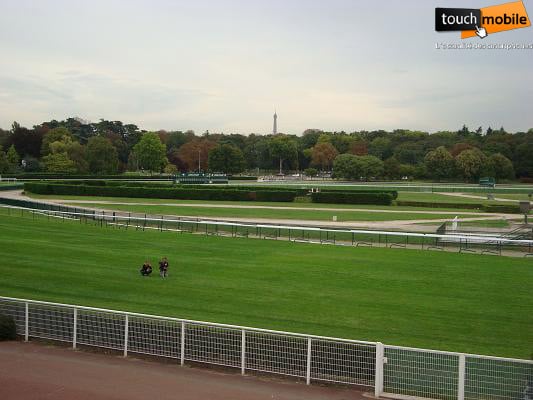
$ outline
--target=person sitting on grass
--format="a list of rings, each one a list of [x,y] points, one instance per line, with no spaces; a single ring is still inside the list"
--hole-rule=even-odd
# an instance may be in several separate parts
[[[151,264],[147,261],[146,260],[142,267],[140,271],[140,272],[142,276],[149,276],[152,272],[152,268]]]

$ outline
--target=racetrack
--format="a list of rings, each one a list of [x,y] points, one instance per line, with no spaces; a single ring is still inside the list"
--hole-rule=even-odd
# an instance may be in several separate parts
[[[288,400],[357,400],[363,399],[363,393],[354,388],[342,387],[308,386],[300,382],[250,376],[243,376],[227,371],[182,367],[173,363],[163,363],[113,355],[76,351],[69,348],[46,345],[42,343],[2,342],[0,346],[0,399],[35,400],[47,399],[62,400],[142,400],[149,399],[168,400],[173,399],[188,400],[205,399]]]

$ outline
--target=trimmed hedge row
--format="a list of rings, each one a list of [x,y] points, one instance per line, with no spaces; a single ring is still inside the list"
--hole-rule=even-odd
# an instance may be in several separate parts
[[[509,205],[503,204],[485,205],[478,203],[439,203],[429,202],[407,201],[403,201],[399,200],[401,201],[396,201],[396,205],[401,206],[425,207],[432,208],[445,208],[468,209],[472,209],[481,210],[485,212],[494,213],[509,213],[516,214],[520,213],[520,209],[518,205]]]
[[[488,205],[484,206],[484,211],[494,213],[504,213],[521,214],[519,205],[499,205],[495,204],[493,205]]]
[[[397,200],[395,205],[402,206],[418,207],[439,208],[446,208],[469,209],[475,209],[480,210],[484,209],[484,205],[476,203],[467,203],[463,204],[459,203],[448,203],[432,202],[410,201]]]
[[[234,190],[226,189],[220,190],[216,188],[208,189],[196,189],[192,190],[179,187],[143,187],[109,186],[67,185],[63,184],[43,183],[32,183],[26,182],[24,186],[25,191],[37,194],[72,195],[83,196],[96,196],[119,197],[142,198],[177,199],[188,200],[216,200],[239,201],[262,201],[293,202],[296,193],[289,191],[256,191]]]
[[[313,202],[318,203],[345,204],[361,204],[384,205],[391,205],[393,197],[390,193],[370,193],[348,192],[320,192],[318,193],[312,193],[311,196]]]

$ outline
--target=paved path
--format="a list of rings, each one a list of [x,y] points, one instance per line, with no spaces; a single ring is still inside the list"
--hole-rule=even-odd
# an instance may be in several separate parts
[[[261,378],[199,368],[181,367],[175,363],[163,363],[116,356],[78,351],[66,348],[33,343],[13,342],[0,342],[0,399],[27,400],[96,400],[144,400],[148,399],[167,400],[173,399],[186,400],[240,400],[363,400],[363,393],[353,388],[341,387],[307,386],[303,383],[273,378]]]

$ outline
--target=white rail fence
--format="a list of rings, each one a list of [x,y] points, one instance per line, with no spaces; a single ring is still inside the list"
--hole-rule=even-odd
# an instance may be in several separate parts
[[[239,369],[243,375],[248,371],[287,375],[304,379],[308,385],[313,381],[323,381],[354,385],[373,390],[375,395],[400,398],[411,397],[467,400],[490,399],[529,400],[533,394],[533,361],[466,354],[386,345],[382,343],[350,340],[172,318],[71,305],[5,297],[0,297],[0,313],[11,316],[16,320],[17,332],[27,340],[31,337],[72,343],[73,349],[80,345],[112,349],[123,352],[124,356],[133,353],[176,359],[182,366],[185,362],[208,363]]]
[[[455,246],[460,252],[470,251],[477,246],[482,246],[481,253],[489,253],[502,254],[502,249],[513,249],[523,253],[527,256],[533,255],[533,240],[525,239],[514,239],[495,236],[421,233],[411,232],[332,228],[308,226],[250,223],[216,220],[200,218],[180,217],[169,218],[162,215],[158,217],[150,216],[136,216],[132,213],[89,210],[81,209],[70,206],[52,205],[42,203],[42,207],[56,207],[63,210],[51,210],[0,204],[0,208],[10,213],[15,211],[26,212],[36,215],[83,221],[91,220],[97,222],[102,226],[108,226],[138,229],[154,229],[162,231],[170,231],[190,233],[202,233],[208,235],[239,237],[252,237],[270,239],[286,238],[290,241],[299,242],[359,246],[370,246],[401,247],[416,246],[422,249],[436,249],[443,250],[448,246]],[[35,202],[26,203],[40,204]]]

